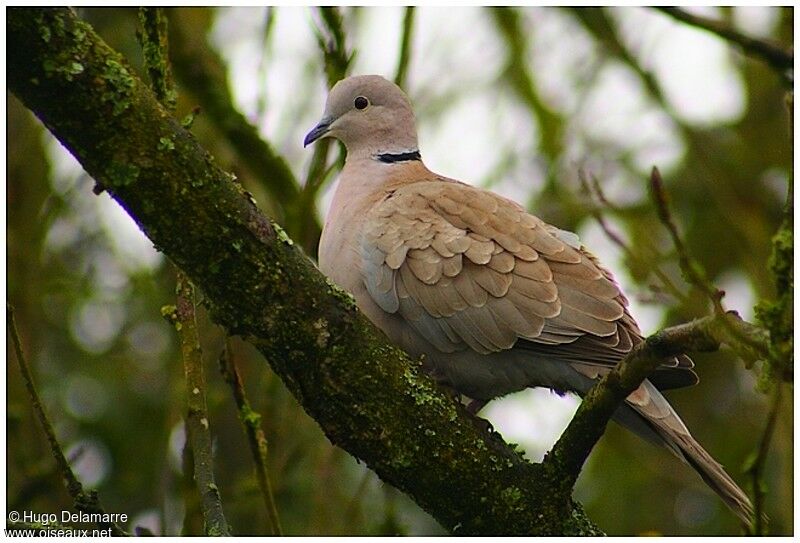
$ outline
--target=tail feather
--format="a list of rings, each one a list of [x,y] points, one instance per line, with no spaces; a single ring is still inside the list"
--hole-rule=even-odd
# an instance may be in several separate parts
[[[684,460],[696,470],[702,478],[723,500],[726,504],[744,523],[749,525],[753,522],[754,510],[749,498],[729,475],[724,471],[723,467],[709,455],[690,434],[686,436],[674,436],[683,453]]]
[[[640,388],[628,397],[626,406],[632,409],[621,408],[615,417],[619,422],[644,438],[664,446],[680,459],[695,469],[706,483],[718,494],[729,508],[746,524],[751,524],[753,520],[753,507],[748,497],[723,468],[691,435],[677,414],[663,396],[649,381],[645,381]]]

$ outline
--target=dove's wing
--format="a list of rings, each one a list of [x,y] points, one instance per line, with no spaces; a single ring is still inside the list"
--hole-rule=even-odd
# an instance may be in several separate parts
[[[582,364],[615,365],[642,337],[627,309],[627,300],[613,280],[577,242],[577,237],[548,225],[514,203],[494,194],[458,182],[422,181],[400,187],[374,206],[365,221],[361,242],[363,280],[371,297],[386,312],[400,314],[413,328],[440,351],[448,353],[468,348],[483,354],[515,348],[529,350],[533,354]],[[687,378],[671,378],[686,385],[695,382],[689,358],[683,357],[666,365],[689,370]]]

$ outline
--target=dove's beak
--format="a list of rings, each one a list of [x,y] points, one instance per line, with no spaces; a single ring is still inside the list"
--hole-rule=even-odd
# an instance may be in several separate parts
[[[305,136],[304,143],[304,147],[306,147],[310,144],[324,136],[329,132],[331,123],[330,119],[323,119]]]

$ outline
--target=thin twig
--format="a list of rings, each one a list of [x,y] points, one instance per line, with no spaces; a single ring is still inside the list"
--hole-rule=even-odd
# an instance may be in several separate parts
[[[782,383],[776,382],[773,394],[773,400],[765,426],[757,449],[745,473],[750,475],[753,492],[754,523],[751,528],[751,535],[767,535],[766,516],[764,510],[766,489],[762,478],[777,420],[781,402],[782,390]]]
[[[197,491],[194,480],[195,466],[193,452],[188,437],[184,442],[181,452],[181,472],[180,489],[183,500],[184,512],[181,530],[181,535],[187,536],[200,534],[203,533],[203,511],[201,501],[201,497]],[[184,426],[184,435],[187,435],[186,429]]]
[[[77,478],[63,452],[52,425],[42,404],[26,359],[24,355],[16,325],[13,308],[7,303],[7,326],[14,348],[17,361],[37,419],[41,425],[50,446],[51,452],[66,483],[67,490],[73,500],[75,508],[79,511],[99,516],[95,517],[112,519],[113,515],[107,514],[100,502],[96,491],[84,491],[83,486]],[[116,536],[129,536],[114,520],[100,520],[95,523],[101,528]]]
[[[225,346],[219,360],[220,371],[225,381],[230,385],[237,407],[239,418],[243,426],[253,458],[255,473],[264,501],[271,535],[281,535],[281,526],[268,472],[268,443],[261,425],[261,415],[252,409],[247,397],[242,380],[234,359],[229,338],[226,338]]]
[[[179,335],[187,390],[187,408],[186,421],[187,441],[191,446],[194,462],[194,478],[200,494],[204,519],[204,530],[206,535],[231,535],[222,507],[219,491],[214,479],[212,443],[206,399],[206,386],[202,363],[202,354],[197,333],[194,297],[194,287],[183,272],[178,271],[176,308],[167,315],[174,325]]]
[[[611,242],[620,247],[628,259],[633,262],[639,261],[642,257],[628,245],[617,232],[612,229],[599,209],[594,207],[588,210]],[[583,189],[592,199],[596,198],[602,206],[611,210],[615,210],[618,208],[608,200],[595,176],[590,175],[591,185],[585,172],[582,168],[579,172],[579,179]],[[689,299],[674,283],[671,279],[660,267],[657,262],[650,266],[650,271],[660,280],[661,284],[659,288],[662,292],[666,291],[683,304]]]
[[[324,68],[329,88],[345,77],[351,65],[355,53],[347,50],[346,37],[341,14],[336,6],[317,8],[323,25],[316,29],[316,37],[323,56]],[[319,231],[307,228],[309,220],[316,220],[313,212],[316,195],[333,171],[327,165],[331,139],[322,139],[315,144],[313,154],[307,171],[297,207],[297,219],[300,223],[298,234],[294,236],[304,247],[317,245]],[[334,165],[343,163],[343,150],[340,146],[338,157]]]
[[[652,196],[655,203],[659,218],[669,232],[678,255],[680,267],[687,281],[706,295],[712,303],[716,313],[721,314],[725,312],[720,302],[725,293],[718,289],[707,279],[703,270],[698,263],[691,258],[680,235],[670,212],[667,201],[667,196],[659,170],[653,166],[650,178],[650,184]]]
[[[776,44],[742,34],[724,22],[690,13],[680,8],[663,6],[654,8],[682,22],[708,31],[728,41],[738,45],[749,55],[762,59],[779,72],[782,77],[789,81],[792,79],[786,75],[793,67],[793,53],[785,50]]]
[[[490,10],[496,25],[506,45],[507,51],[506,63],[502,75],[510,87],[530,113],[534,121],[540,128],[541,137],[540,151],[548,163],[554,163],[562,153],[563,147],[562,137],[564,124],[564,118],[545,104],[537,92],[535,73],[531,71],[528,60],[529,44],[529,33],[524,25],[524,20],[520,10],[510,7],[495,7]],[[551,175],[548,179],[547,190],[557,190],[556,177]]]
[[[139,11],[139,17],[142,30],[138,35],[143,51],[144,61],[151,83],[151,87],[158,100],[170,111],[174,111],[177,101],[177,94],[174,88],[168,57],[168,24],[167,19],[163,12],[163,8],[141,7]]]
[[[405,14],[403,19],[403,23],[398,64],[394,81],[398,86],[403,87],[405,86],[411,54],[411,45],[413,38],[413,31],[416,7],[412,6],[408,6],[405,10]]]
[[[680,267],[685,280],[707,296],[711,303],[715,313],[727,327],[732,336],[745,347],[749,347],[749,354],[754,354],[753,360],[758,358],[765,359],[769,356],[769,352],[761,342],[755,342],[749,336],[741,333],[731,320],[728,313],[722,304],[722,299],[725,293],[713,285],[708,279],[701,265],[691,257],[682,239],[669,209],[667,196],[659,170],[653,166],[650,178],[650,184],[651,194],[656,207],[659,218],[670,234],[678,256]]]
[[[256,72],[259,89],[256,106],[256,117],[259,121],[261,126],[265,125],[267,106],[267,67],[268,69],[267,55],[270,45],[270,40],[273,34],[272,31],[274,27],[276,7],[272,6],[267,6],[265,15],[263,28],[261,34],[261,53]]]
[[[595,177],[592,175],[587,175],[587,172],[581,168],[578,172],[578,176],[582,189],[592,200],[596,199],[605,208],[612,210],[617,209],[607,199]],[[609,226],[599,208],[593,205],[592,207],[587,209],[600,226],[610,241],[616,245],[629,257],[634,255],[633,251],[622,238],[622,237]],[[590,183],[588,178],[592,179]]]

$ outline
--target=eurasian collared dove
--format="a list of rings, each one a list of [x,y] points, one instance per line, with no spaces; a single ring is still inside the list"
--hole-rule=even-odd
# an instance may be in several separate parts
[[[305,146],[324,136],[340,139],[347,148],[346,161],[324,226],[319,249],[319,269],[353,295],[359,307],[389,338],[414,357],[423,355],[426,368],[440,380],[471,399],[474,412],[491,399],[532,386],[583,394],[643,338],[627,308],[628,302],[612,276],[580,243],[576,235],[547,224],[515,203],[494,193],[430,172],[421,161],[412,106],[402,89],[378,75],[349,77],[337,83],[330,92],[321,121],[305,138]],[[659,390],[696,384],[692,360],[682,355],[666,362],[628,398],[614,419],[642,437],[663,446],[695,469],[745,523],[752,519],[752,507],[746,495],[694,438]]]

